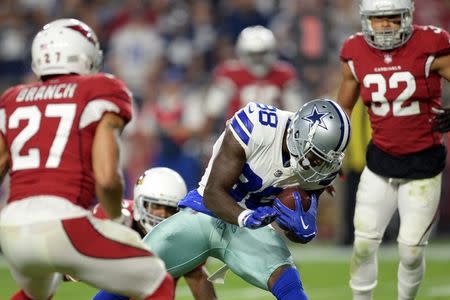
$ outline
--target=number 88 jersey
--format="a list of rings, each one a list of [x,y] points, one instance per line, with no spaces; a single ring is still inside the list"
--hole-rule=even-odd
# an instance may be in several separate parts
[[[95,183],[93,175],[91,156],[93,140],[98,123],[106,112],[116,113],[127,123],[131,117],[131,95],[124,83],[110,76],[99,74],[90,76],[67,75],[55,77],[42,82],[12,87],[3,94],[0,100],[0,132],[9,151],[10,183],[10,194],[8,202],[19,200],[27,197],[41,195],[52,195],[65,198],[78,205],[87,208],[93,204]]]
[[[251,102],[235,114],[228,125],[233,135],[245,151],[246,161],[238,181],[229,193],[238,204],[246,208],[254,209],[260,206],[271,205],[275,195],[279,194],[285,185],[301,185],[304,190],[316,190],[326,187],[330,182],[319,182],[313,183],[305,182],[299,177],[295,175],[290,166],[283,161],[282,148],[286,128],[293,113],[281,110],[269,105]],[[204,175],[199,184],[198,192],[202,195],[207,183],[212,164],[222,144],[224,133],[214,144],[213,153]]]
[[[372,129],[372,140],[374,144],[389,154],[398,156],[418,152],[439,144],[441,139],[441,133],[433,132],[431,120],[434,116],[432,107],[441,107],[441,78],[439,74],[432,72],[430,68],[435,57],[450,53],[450,35],[445,31],[439,28],[431,26],[415,26],[409,41],[402,46],[388,51],[379,50],[369,46],[365,41],[362,33],[352,36],[346,40],[341,50],[340,57],[343,62],[348,64],[355,78],[360,84],[360,93],[364,103],[368,108]]]

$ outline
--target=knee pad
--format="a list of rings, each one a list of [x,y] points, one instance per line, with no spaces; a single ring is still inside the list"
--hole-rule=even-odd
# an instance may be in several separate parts
[[[370,239],[359,237],[355,237],[353,248],[353,256],[356,260],[360,261],[364,261],[370,259],[370,258],[375,256],[378,250],[381,240]]]
[[[416,269],[422,263],[424,256],[424,252],[425,246],[409,246],[399,242],[398,246],[400,262],[407,269]]]

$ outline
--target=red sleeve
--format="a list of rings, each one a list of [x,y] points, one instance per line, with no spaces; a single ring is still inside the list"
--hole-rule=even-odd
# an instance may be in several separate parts
[[[435,28],[439,31],[436,35],[436,41],[432,44],[434,44],[436,48],[435,53],[436,53],[436,57],[445,55],[450,54],[450,34],[446,30],[438,28]]]
[[[95,89],[92,89],[94,94],[89,97],[93,100],[98,99],[103,100],[107,100],[119,107],[118,115],[124,119],[125,123],[127,123],[131,120],[132,116],[132,95],[131,93],[123,81],[120,80],[111,75],[105,74],[100,74],[96,76]]]
[[[352,58],[354,55],[354,41],[355,35],[353,35],[349,37],[343,44],[340,51],[340,58],[342,62],[346,62],[350,60],[352,60]]]
[[[3,107],[8,98],[12,94],[22,86],[20,85],[21,86],[16,86],[8,88],[6,91],[4,91],[0,98],[0,107]]]

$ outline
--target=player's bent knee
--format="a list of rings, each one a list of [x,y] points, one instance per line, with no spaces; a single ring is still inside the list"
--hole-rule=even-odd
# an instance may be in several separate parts
[[[174,294],[175,288],[173,277],[168,273],[167,272],[163,281],[156,291],[151,295],[145,298],[144,300],[170,300],[174,299],[175,292]]]
[[[425,246],[409,246],[402,243],[398,243],[400,262],[401,262],[403,266],[409,269],[414,269],[418,267],[422,263],[424,255],[424,250]]]
[[[288,267],[283,270],[281,274],[276,281],[271,289],[274,296],[279,300],[306,300],[308,299],[304,291],[298,271],[293,267]]]
[[[381,241],[377,240],[364,238],[360,237],[355,237],[354,245],[353,250],[353,255],[356,259],[365,260],[366,260],[375,255],[379,247]]]

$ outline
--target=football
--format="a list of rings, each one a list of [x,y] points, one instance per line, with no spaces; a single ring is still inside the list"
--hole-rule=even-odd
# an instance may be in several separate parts
[[[277,195],[277,197],[284,205],[292,210],[295,210],[295,201],[293,193],[297,191],[300,194],[302,206],[305,212],[306,211],[310,208],[311,203],[311,199],[308,193],[299,187],[297,186],[293,186],[295,187],[289,187],[284,189],[281,193]]]

